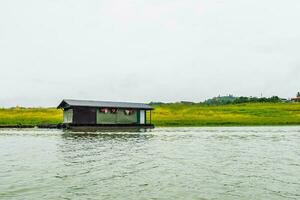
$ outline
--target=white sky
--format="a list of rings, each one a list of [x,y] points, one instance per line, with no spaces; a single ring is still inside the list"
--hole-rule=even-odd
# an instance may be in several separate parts
[[[300,88],[300,25],[300,0],[294,0],[179,0],[21,0],[0,0],[0,107],[15,106],[55,106],[64,98],[107,100],[140,102],[161,101],[176,101],[185,100],[198,102],[213,96],[230,94],[237,95],[258,96],[262,93],[266,96],[278,95],[282,97],[293,97]]]

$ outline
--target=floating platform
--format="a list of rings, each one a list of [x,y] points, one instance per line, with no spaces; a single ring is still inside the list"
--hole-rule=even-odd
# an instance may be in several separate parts
[[[106,130],[110,131],[111,130],[116,131],[120,130],[121,131],[133,130],[148,129],[154,129],[154,125],[152,124],[106,124],[98,125],[100,124],[92,125],[73,124],[64,124],[64,129],[70,130],[73,131],[80,131],[84,132],[93,131],[99,131]]]
[[[108,131],[112,130],[117,131],[126,131],[130,130],[130,131],[134,130],[147,129],[154,129],[154,125],[152,124],[103,124],[101,125],[97,124],[93,125],[77,124],[44,124],[42,125],[35,125],[37,126],[31,125],[14,125],[0,126],[0,128],[32,128],[51,129],[62,129],[67,130],[84,132],[108,130]]]

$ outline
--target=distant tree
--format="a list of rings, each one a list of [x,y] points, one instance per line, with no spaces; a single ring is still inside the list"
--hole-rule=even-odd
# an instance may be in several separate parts
[[[269,101],[275,103],[283,101],[278,97],[278,96],[274,96],[270,98]]]
[[[243,97],[237,97],[239,98],[235,99],[233,103],[238,104],[242,103],[246,103],[250,102],[250,98],[249,97],[245,97],[241,96]]]
[[[230,95],[226,96],[222,96],[214,97],[205,101],[204,104],[209,105],[221,105],[232,104],[236,98],[237,97],[231,96],[233,95]]]
[[[227,96],[215,97],[211,99],[206,100],[204,103],[204,104],[209,105],[220,105],[233,104],[252,103],[279,103],[284,101],[279,97],[277,96],[267,97],[260,97],[262,98],[255,97],[249,96],[251,97],[240,96],[242,97],[234,97],[230,95]],[[299,96],[300,98],[300,93]]]
[[[297,97],[300,97],[300,92],[298,92],[297,95]]]
[[[161,102],[150,102],[149,105],[162,105],[167,103]]]
[[[233,102],[234,104],[247,103],[273,103],[282,102],[282,101],[278,96],[274,96],[269,98],[263,97],[259,98],[255,97],[240,97],[236,98]]]

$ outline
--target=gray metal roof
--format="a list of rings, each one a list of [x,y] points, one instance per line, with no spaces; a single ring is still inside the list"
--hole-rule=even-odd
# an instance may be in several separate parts
[[[106,101],[98,101],[84,100],[80,100],[64,99],[57,108],[66,108],[74,106],[87,107],[93,107],[116,108],[131,108],[140,109],[151,110],[154,109],[150,106],[146,104],[140,103],[118,102]]]

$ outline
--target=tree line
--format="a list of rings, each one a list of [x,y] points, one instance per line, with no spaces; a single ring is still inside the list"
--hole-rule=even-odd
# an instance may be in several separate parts
[[[233,104],[252,103],[275,103],[288,102],[292,100],[290,100],[284,99],[277,96],[267,97],[248,97],[244,96],[236,97],[232,95],[227,95],[229,96],[220,96],[216,97],[206,100],[203,102],[197,102],[199,103],[185,101],[177,102],[175,103],[178,104],[194,104],[213,105],[220,105]],[[154,102],[150,102],[150,105],[155,105],[172,104],[176,104],[174,103]],[[298,92],[296,96],[296,97],[300,98],[300,92]]]

